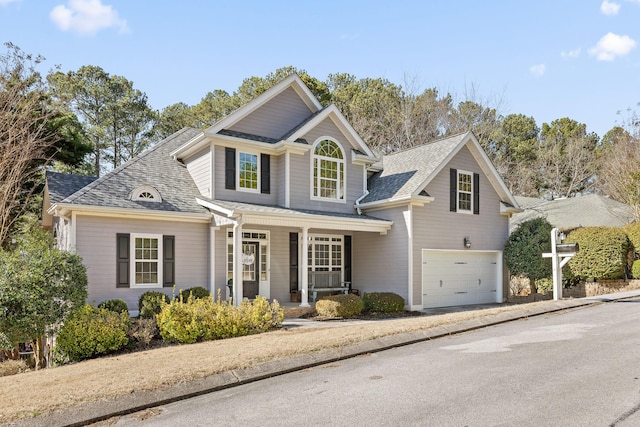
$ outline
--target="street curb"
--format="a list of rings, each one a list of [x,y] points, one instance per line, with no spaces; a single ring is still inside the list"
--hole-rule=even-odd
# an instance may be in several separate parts
[[[600,303],[611,302],[640,296],[630,291],[629,295],[621,294],[617,297],[608,296],[557,301],[551,306],[523,306],[521,310],[510,311],[421,330],[382,337],[372,340],[355,343],[341,347],[269,361],[249,368],[227,371],[200,379],[182,382],[160,390],[137,392],[125,396],[84,404],[80,406],[57,411],[47,415],[17,421],[8,425],[15,426],[83,426],[116,417],[130,414],[147,409],[265,379],[363,355],[475,330],[512,321],[584,307]]]

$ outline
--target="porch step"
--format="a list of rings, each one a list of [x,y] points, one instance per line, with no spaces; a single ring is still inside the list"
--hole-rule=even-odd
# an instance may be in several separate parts
[[[316,308],[312,307],[302,307],[298,306],[292,307],[283,306],[284,312],[284,318],[297,318],[314,313]]]

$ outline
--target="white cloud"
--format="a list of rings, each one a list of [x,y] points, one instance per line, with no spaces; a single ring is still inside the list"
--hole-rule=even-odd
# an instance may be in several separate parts
[[[580,55],[581,51],[581,48],[577,48],[572,50],[566,51],[562,51],[561,53],[561,57],[566,58],[576,58]]]
[[[57,27],[63,31],[67,31],[71,30],[83,35],[92,35],[101,30],[115,27],[119,29],[120,33],[125,33],[129,31],[126,20],[120,18],[118,12],[109,5],[103,5],[101,0],[69,0],[67,6],[63,5],[56,6],[50,13],[50,19],[54,22]]]
[[[546,68],[545,64],[538,64],[531,66],[529,69],[532,75],[536,77],[541,77],[545,74]]]
[[[601,5],[600,9],[603,14],[606,15],[617,15],[619,11],[621,6],[619,3],[611,2],[604,0]]]
[[[602,61],[612,61],[617,57],[626,55],[635,47],[636,42],[628,36],[624,35],[622,36],[609,32],[599,40],[597,44],[589,50],[589,54],[596,57],[597,60]]]

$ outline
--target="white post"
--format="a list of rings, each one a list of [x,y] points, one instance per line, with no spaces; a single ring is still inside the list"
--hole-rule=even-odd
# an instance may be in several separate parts
[[[233,305],[238,306],[241,304],[243,295],[242,270],[242,222],[239,221],[234,224],[233,231],[233,277],[232,281],[233,285],[232,287],[233,291]]]
[[[554,300],[562,299],[562,269],[560,265],[560,259],[557,253],[557,249],[558,229],[554,227],[551,232],[552,269],[553,285],[553,290]]]
[[[301,256],[301,298],[301,307],[309,307],[308,298],[308,227],[304,227],[302,231],[302,241],[300,246],[302,251]]]

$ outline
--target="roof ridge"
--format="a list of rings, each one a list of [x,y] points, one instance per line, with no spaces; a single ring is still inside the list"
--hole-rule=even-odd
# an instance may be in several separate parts
[[[432,141],[429,141],[422,144],[406,148],[399,151],[388,154],[382,157],[387,157],[405,153],[409,151],[421,148],[445,141],[451,139],[470,133],[472,131],[465,131],[467,132],[462,132],[454,134],[455,135],[445,136],[441,137]]]
[[[95,180],[64,199],[61,202],[72,202],[79,197],[85,194],[103,182],[117,175],[132,165],[136,163],[169,142],[173,139],[189,130],[197,130],[194,128],[188,127],[184,127],[163,139],[153,146],[147,149],[111,171],[105,175],[99,177]]]

